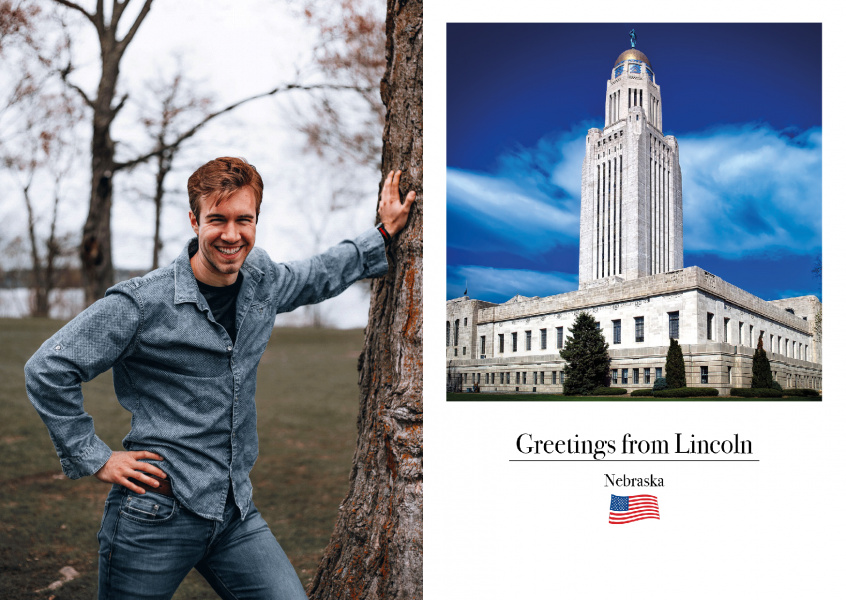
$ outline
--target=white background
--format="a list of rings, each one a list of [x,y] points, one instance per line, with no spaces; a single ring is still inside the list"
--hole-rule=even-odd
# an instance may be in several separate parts
[[[842,173],[845,153],[831,141],[844,139],[843,121],[837,119],[843,96],[844,24],[834,10],[818,2],[805,2],[790,11],[759,3],[711,2],[682,11],[676,3],[641,2],[563,3],[526,1],[497,3],[462,0],[458,2],[429,2],[426,7],[425,82],[426,240],[425,401],[427,409],[425,519],[425,593],[427,598],[609,598],[618,594],[631,598],[845,598],[842,499],[846,496],[845,399],[837,372],[842,358],[843,322],[836,303],[842,297],[843,273],[838,258],[843,256]],[[826,322],[824,401],[820,403],[502,403],[445,403],[445,370],[442,343],[446,293],[446,129],[446,22],[640,22],[651,21],[806,21],[823,23],[824,239]],[[517,462],[516,438],[529,432],[537,439],[614,439],[618,449],[626,432],[638,439],[675,439],[676,432],[702,439],[748,438],[759,462],[721,463]],[[618,527],[607,523],[611,494],[655,493],[662,517]],[[605,487],[605,474],[663,477],[663,489]]]

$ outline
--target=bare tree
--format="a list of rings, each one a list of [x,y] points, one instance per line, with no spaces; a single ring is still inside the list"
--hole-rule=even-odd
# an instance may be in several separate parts
[[[385,68],[385,27],[384,10],[375,0],[300,0],[299,11],[317,35],[312,62],[300,75],[306,79],[327,80],[349,88],[315,90],[306,98],[307,102],[285,108],[286,118],[294,113],[295,127],[305,134],[304,150],[319,161],[314,167],[306,156],[302,168],[319,171],[322,189],[312,191],[310,204],[294,203],[294,209],[301,213],[302,226],[286,232],[302,240],[301,246],[315,252],[325,250],[324,243],[357,222],[363,225],[369,217],[370,188],[359,184],[376,176],[381,158],[381,132],[384,127],[385,108],[380,98],[379,87]],[[323,306],[314,305],[304,308],[312,326],[321,327]]]
[[[314,50],[314,62],[321,76],[340,83],[345,83],[356,89],[339,98],[337,93],[313,93],[310,105],[311,115],[303,118],[300,128],[307,136],[307,147],[319,156],[330,155],[342,161],[378,168],[381,157],[381,143],[379,134],[384,127],[385,111],[379,93],[379,83],[385,71],[385,21],[377,3],[358,0],[305,0],[303,11],[306,21],[318,29],[319,41]]]
[[[182,133],[196,122],[205,119],[214,113],[210,109],[214,98],[209,94],[197,92],[198,84],[189,80],[179,59],[177,65],[172,77],[148,83],[147,88],[151,97],[142,110],[143,115],[141,122],[154,147],[162,149],[154,158],[154,184],[152,193],[148,197],[153,202],[155,215],[152,263],[152,269],[157,269],[160,265],[160,253],[163,245],[161,227],[162,214],[167,191],[164,183],[174,166],[174,161],[181,145],[176,142]]]
[[[59,208],[63,194],[62,185],[74,165],[73,130],[66,125],[80,119],[81,107],[61,86],[50,86],[50,71],[57,57],[61,57],[67,48],[67,40],[51,41],[40,35],[43,16],[37,6],[27,2],[0,2],[0,53],[11,67],[7,75],[15,80],[15,84],[3,103],[3,112],[7,118],[2,129],[4,143],[0,146],[0,163],[18,184],[26,213],[26,242],[30,261],[31,315],[45,317],[50,313],[50,296],[57,283],[57,270],[60,260],[68,255],[71,236],[65,231],[59,231]],[[44,202],[37,202],[35,197],[52,197],[47,211]]]
[[[113,177],[116,171],[126,166],[118,164],[115,158],[115,143],[112,137],[112,123],[129,98],[126,94],[116,101],[121,60],[151,8],[152,0],[145,0],[123,37],[117,37],[125,11],[131,0],[113,0],[110,13],[107,17],[104,0],[97,0],[94,12],[90,12],[72,0],[53,0],[58,4],[65,6],[84,16],[96,29],[100,48],[101,68],[96,94],[91,96],[69,79],[74,67],[70,60],[61,73],[64,81],[77,92],[92,112],[91,163],[89,211],[83,230],[80,254],[86,305],[101,297],[114,280],[111,243],[111,211],[113,188]]]
[[[360,398],[358,441],[350,477],[350,489],[341,506],[336,527],[309,591],[313,599],[383,598],[422,599],[422,326],[423,158],[422,153],[423,25],[422,0],[389,0],[386,23],[387,43],[387,65],[380,92],[388,113],[383,133],[382,178],[393,168],[403,168],[403,198],[409,189],[417,190],[417,201],[407,225],[392,245],[393,255],[388,275],[373,282],[369,320],[360,362]]]

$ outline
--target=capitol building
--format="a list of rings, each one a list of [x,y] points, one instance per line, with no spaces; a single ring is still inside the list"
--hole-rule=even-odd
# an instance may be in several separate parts
[[[661,90],[648,57],[633,47],[622,53],[613,64],[605,95],[605,126],[588,130],[582,172],[578,290],[546,297],[516,296],[501,305],[464,297],[447,301],[446,350],[448,386],[465,389],[478,383],[482,392],[561,392],[563,362],[559,353],[578,312],[591,313],[609,344],[611,386],[629,389],[650,388],[663,371],[670,338],[677,339],[683,352],[688,387],[715,387],[725,396],[732,387],[751,387],[752,359],[759,338],[763,339],[774,377],[784,387],[821,388],[821,340],[813,325],[822,305],[815,295],[766,301],[696,266],[684,267],[682,181],[677,140],[663,134]]]

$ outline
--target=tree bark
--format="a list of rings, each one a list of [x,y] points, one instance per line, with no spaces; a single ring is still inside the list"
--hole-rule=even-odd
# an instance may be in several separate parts
[[[340,508],[335,529],[308,594],[314,599],[422,599],[422,508],[423,488],[422,465],[422,358],[423,126],[422,93],[423,25],[422,0],[389,0],[386,23],[387,43],[387,65],[380,92],[388,111],[383,136],[382,179],[392,169],[402,168],[401,198],[413,189],[418,195],[406,227],[390,245],[388,274],[372,282],[372,295],[364,348],[360,358],[358,441],[350,477],[350,489]]]

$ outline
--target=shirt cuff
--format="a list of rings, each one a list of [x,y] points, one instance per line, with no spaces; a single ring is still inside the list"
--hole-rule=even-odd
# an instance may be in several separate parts
[[[375,227],[356,237],[354,242],[361,252],[364,263],[364,272],[361,278],[368,278],[377,277],[383,275],[387,272],[388,268],[385,243],[382,235]]]
[[[63,471],[68,478],[72,479],[76,479],[93,474],[100,470],[111,457],[112,451],[100,438],[95,435],[93,443],[89,446],[78,456],[60,459],[61,464]]]

